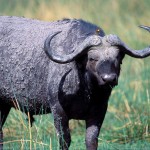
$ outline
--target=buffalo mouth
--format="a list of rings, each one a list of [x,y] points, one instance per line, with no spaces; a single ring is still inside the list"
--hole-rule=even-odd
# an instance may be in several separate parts
[[[101,86],[108,86],[112,87],[112,88],[118,84],[118,78],[116,74],[101,74],[103,75],[99,75],[97,79],[98,81],[98,85]]]
[[[93,84],[94,85],[100,87],[112,87],[112,88],[117,85],[118,85],[118,78],[117,74],[113,74],[112,76],[108,74],[109,75],[105,74],[106,75],[102,74],[94,73],[89,72],[91,73],[85,75],[88,75],[86,77],[88,82],[91,80]]]

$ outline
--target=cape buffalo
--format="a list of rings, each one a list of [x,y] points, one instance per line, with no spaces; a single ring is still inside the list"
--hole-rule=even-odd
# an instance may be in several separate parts
[[[61,149],[68,150],[71,140],[68,123],[70,119],[78,119],[85,120],[86,124],[86,148],[89,150],[96,150],[98,146],[98,140],[97,138],[106,113],[108,101],[110,95],[113,87],[117,85],[120,72],[120,67],[125,54],[137,58],[143,58],[150,55],[150,46],[142,50],[133,50],[129,47],[115,35],[105,35],[104,31],[99,27],[86,21],[73,19],[68,19],[52,22],[47,22],[36,20],[28,19],[21,17],[15,17],[1,16],[0,19],[0,144],[0,149],[2,149],[2,141],[3,139],[2,128],[11,108],[18,106],[23,112],[30,114],[31,124],[34,120],[33,115],[39,114],[52,113],[54,117],[54,123],[59,139]]]

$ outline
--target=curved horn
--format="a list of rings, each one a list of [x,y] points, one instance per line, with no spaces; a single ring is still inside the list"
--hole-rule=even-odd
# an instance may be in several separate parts
[[[111,44],[113,46],[118,46],[123,47],[120,49],[124,51],[124,53],[136,58],[144,58],[148,56],[150,56],[150,46],[140,50],[134,50],[128,47],[125,43],[121,41],[119,37],[116,35],[108,35],[105,37],[107,42]]]
[[[72,61],[74,60],[85,52],[86,48],[92,46],[92,45],[95,46],[101,44],[101,37],[96,35],[92,35],[88,37],[79,45],[77,46],[79,47],[76,47],[73,53],[66,55],[61,56],[57,54],[57,48],[55,51],[56,52],[55,54],[52,46],[51,47],[51,42],[54,37],[58,34],[62,32],[63,31],[61,31],[54,33],[51,37],[51,35],[45,40],[44,47],[45,52],[46,52],[50,59],[54,61],[55,62],[60,63],[64,64],[62,63],[67,63]]]
[[[140,25],[139,27],[144,29],[150,32],[150,27],[148,26]]]

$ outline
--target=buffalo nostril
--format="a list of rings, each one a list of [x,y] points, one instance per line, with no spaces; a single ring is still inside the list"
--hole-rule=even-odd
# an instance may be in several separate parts
[[[117,82],[117,78],[116,74],[105,74],[101,75],[102,80],[106,83],[113,83]]]

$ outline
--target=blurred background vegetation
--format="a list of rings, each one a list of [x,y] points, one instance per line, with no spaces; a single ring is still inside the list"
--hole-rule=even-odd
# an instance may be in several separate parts
[[[103,28],[106,34],[116,34],[131,47],[138,49],[142,48],[150,44],[150,34],[142,29],[138,28],[138,25],[150,25],[150,0],[83,0],[0,0],[0,15],[21,16],[48,21],[53,21],[65,18],[80,18],[98,25]],[[109,102],[109,106],[103,126],[101,130],[101,134],[99,137],[99,149],[121,150],[127,149],[138,150],[149,150],[150,146],[150,72],[150,57],[142,60],[133,58],[126,56],[123,62],[121,76],[120,74],[119,84],[113,91]],[[18,111],[12,109],[4,127],[4,136],[5,140],[4,149],[46,149],[58,149],[58,141],[55,132],[51,115],[44,115],[35,117],[36,121],[31,129],[25,116]],[[70,126],[72,134],[72,144],[70,149],[73,150],[85,149],[84,143],[85,127],[83,121],[71,121]]]

